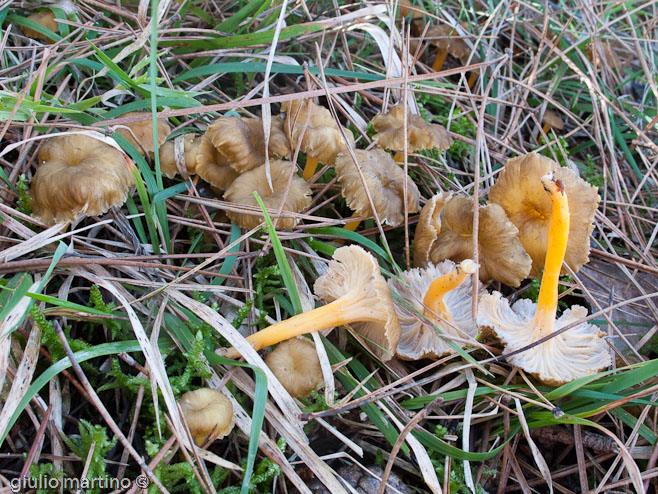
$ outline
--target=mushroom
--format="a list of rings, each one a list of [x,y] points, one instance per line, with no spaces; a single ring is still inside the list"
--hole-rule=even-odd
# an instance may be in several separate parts
[[[560,130],[562,130],[565,128],[563,120],[560,118],[559,114],[551,110],[546,110],[542,119],[543,126],[541,131],[546,134],[553,128]]]
[[[448,54],[449,54],[460,60],[462,65],[466,64],[471,53],[471,49],[461,36],[457,32],[456,27],[445,24],[432,26],[428,29],[426,37],[431,40],[429,42],[438,48],[437,54],[432,66],[433,72],[438,72],[441,68]],[[472,71],[469,77],[468,84],[469,88],[473,86],[478,76],[477,72]],[[460,26],[467,30],[469,25],[463,21]],[[476,55],[473,59],[477,60]]]
[[[439,124],[430,124],[418,115],[407,114],[407,151],[411,153],[421,150],[437,148],[442,152],[448,149],[453,145],[453,140],[444,127]],[[386,114],[377,114],[372,121],[373,126],[378,133],[373,137],[381,148],[396,151],[395,161],[400,162],[404,161],[404,131],[404,106],[400,104],[390,109]]]
[[[232,168],[241,173],[251,170],[265,163],[265,144],[262,118],[221,117],[208,127],[207,134],[217,150],[226,160]],[[268,153],[271,158],[276,156],[283,157],[290,157],[290,146],[286,135],[283,129],[283,121],[279,118],[272,118]]]
[[[80,213],[90,216],[104,214],[110,207],[123,205],[133,184],[132,170],[134,166],[124,153],[100,140],[83,134],[71,134],[53,137],[41,146],[38,155],[39,165],[31,183],[33,215],[45,224],[50,225],[60,222],[75,220]]]
[[[239,175],[229,164],[225,157],[219,153],[208,136],[205,134],[201,136],[197,153],[196,164],[196,172],[202,179],[221,190],[226,190]]]
[[[315,173],[318,163],[322,163],[333,166],[338,153],[346,150],[348,146],[343,137],[343,133],[353,148],[354,140],[351,132],[343,127],[339,127],[328,110],[310,100],[294,100],[282,102],[282,111],[286,111],[286,118],[284,128],[293,150],[299,146],[302,151],[307,154],[307,159],[303,174],[303,178],[308,181]],[[301,146],[299,142],[301,136]]]
[[[531,259],[525,251],[518,237],[519,230],[506,216],[503,208],[496,204],[480,205],[478,233],[478,247],[480,268],[479,273],[480,280],[484,282],[494,279],[511,286],[519,286],[520,282],[527,277],[532,263]],[[425,207],[433,208],[432,216],[439,219],[434,221],[429,229],[422,231],[423,223],[419,225],[421,232],[416,231],[416,236],[423,235],[424,245],[430,244],[429,259],[435,264],[445,259],[450,259],[457,262],[473,257],[473,199],[465,196],[451,196],[444,193],[439,196],[435,203],[429,202]],[[422,261],[428,254],[419,252],[419,246],[415,246],[414,258]]]
[[[160,164],[161,173],[169,178],[173,178],[179,173],[185,180],[188,176],[196,173],[197,156],[199,151],[201,138],[197,137],[190,133],[183,136],[178,136],[174,139],[182,139],[183,143],[183,154],[184,170],[180,170],[176,162],[175,149],[175,140],[169,140],[163,143],[159,148]],[[180,172],[185,171],[185,173]]]
[[[311,191],[307,182],[295,173],[295,166],[292,162],[280,160],[271,160],[270,169],[272,189],[270,187],[266,173],[266,165],[262,165],[241,175],[233,181],[224,194],[225,200],[238,204],[253,206],[259,210],[261,210],[254,196],[254,191],[258,192],[265,206],[269,209],[278,209],[285,196],[284,211],[298,213],[308,206],[311,200]],[[241,227],[249,229],[257,227],[263,220],[263,213],[250,214],[246,212],[227,211],[228,217]],[[291,229],[299,222],[297,217],[280,217],[276,227],[280,229]],[[292,180],[289,190],[286,192],[287,184],[292,173]]]
[[[314,343],[304,337],[297,337],[282,342],[266,357],[265,362],[286,390],[294,397],[306,397],[313,391],[322,386],[324,382],[320,363]]]
[[[201,388],[196,390],[187,392],[181,397],[179,404],[191,434],[198,445],[203,444],[207,438],[209,443],[226,436],[231,432],[235,424],[235,419],[231,400],[218,390],[207,388]]]
[[[117,132],[124,137],[143,155],[147,154],[153,156],[155,148],[154,149],[153,128],[152,119],[141,121],[124,124],[127,128],[118,128]],[[170,127],[166,119],[160,118],[156,120],[157,124],[157,147],[161,146],[171,131]],[[141,115],[150,115],[146,112],[142,112],[136,111],[123,114],[121,118],[126,118]]]
[[[446,192],[442,192],[429,199],[423,207],[420,213],[414,236],[414,266],[419,267],[425,267],[430,261],[430,254],[441,229],[441,212],[446,199],[450,198],[453,194]]]
[[[599,200],[597,189],[578,177],[575,172],[565,167],[561,167],[551,159],[534,153],[507,160],[506,164],[489,193],[489,200],[502,206],[510,220],[519,230],[519,237],[526,251],[532,258],[531,277],[538,277],[546,255],[551,211],[551,201],[544,191],[540,179],[546,173],[554,171],[555,177],[563,182],[569,192],[568,197],[572,220],[570,226],[565,262],[575,273],[588,261],[590,246],[590,235],[593,230],[593,219]],[[563,275],[567,273],[566,266],[562,270]]]
[[[457,265],[449,260],[423,268],[416,268],[403,272],[398,280],[390,279],[388,283],[391,290],[396,292],[411,305],[411,310],[396,306],[396,311],[402,330],[396,353],[399,357],[409,360],[418,360],[424,358],[437,358],[455,351],[430,325],[420,319],[416,314],[421,313],[444,334],[464,340],[474,338],[478,332],[478,328],[472,316],[471,306],[472,302],[472,282],[468,275],[475,272],[477,265],[468,258]]]
[[[386,152],[381,149],[375,148],[369,151],[361,150],[353,150],[358,161],[375,209],[382,222],[395,226],[401,224],[404,220],[404,191],[405,173]],[[337,155],[335,165],[337,177],[342,185],[342,194],[345,198],[348,206],[355,211],[355,215],[366,217],[373,216],[373,212],[356,165],[350,152],[344,152]],[[411,178],[406,175],[407,189],[407,212],[412,213],[419,211],[419,190]],[[350,222],[346,227],[351,230],[356,230],[359,222]]]
[[[40,10],[28,16],[27,19],[35,22],[55,33],[58,33],[58,26],[55,15],[50,9],[43,9],[45,10]],[[55,42],[46,35],[25,26],[19,26],[24,35],[32,39],[41,40],[50,43]]]
[[[513,352],[551,335],[554,331],[577,322],[587,316],[587,310],[580,306],[574,306],[567,310],[556,320],[559,277],[570,233],[570,217],[575,214],[570,209],[568,198],[571,193],[557,176],[555,171],[541,177],[540,182],[551,204],[549,233],[543,274],[537,304],[523,298],[510,307],[509,301],[498,292],[483,295],[480,299],[477,318],[478,326],[493,331],[505,346],[504,354]],[[600,371],[611,365],[611,358],[599,329],[586,322],[582,323],[521,353],[509,356],[508,361],[534,375],[542,382],[556,386]]]
[[[359,335],[365,340],[372,351],[380,360],[387,361],[392,358],[400,337],[401,330],[387,283],[380,273],[380,268],[374,257],[359,246],[351,245],[336,249],[325,273],[315,281],[314,290],[319,297],[325,300],[327,304],[277,323],[247,337],[246,340],[257,350],[300,335],[347,324],[351,324]],[[235,348],[222,349],[220,353],[229,358],[237,358],[240,354]]]

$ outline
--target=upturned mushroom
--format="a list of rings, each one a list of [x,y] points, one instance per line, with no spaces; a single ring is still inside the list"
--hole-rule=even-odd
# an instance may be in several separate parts
[[[407,152],[411,153],[421,150],[427,150],[436,148],[440,151],[445,151],[453,145],[453,139],[442,125],[429,123],[419,116],[407,113]],[[404,108],[401,104],[392,108],[386,113],[377,114],[372,121],[373,126],[378,133],[373,137],[381,148],[396,151],[395,162],[404,162]]]
[[[74,220],[82,213],[88,216],[104,214],[111,207],[120,206],[124,203],[133,184],[132,170],[134,165],[124,153],[98,139],[82,134],[51,137],[40,149],[38,155],[38,167],[31,184],[31,191],[33,215],[47,225]]]
[[[385,151],[376,148],[368,151],[362,150],[353,150],[359,164],[374,206],[378,216],[382,222],[394,226],[401,224],[404,220],[404,193],[405,173]],[[354,215],[366,217],[373,216],[373,211],[357,168],[352,156],[349,152],[338,153],[335,166],[338,180],[342,186],[342,194],[350,208],[354,210]],[[411,178],[406,176],[406,204],[408,213],[416,213],[419,209],[419,190]],[[347,224],[346,228],[354,231],[360,222],[354,221]]]
[[[296,337],[282,342],[271,352],[267,355],[265,362],[286,390],[294,397],[306,397],[313,391],[322,386],[324,382],[320,363],[314,343],[304,337]]]
[[[460,60],[462,65],[466,64],[471,53],[471,49],[454,27],[446,24],[431,26],[427,31],[426,37],[430,40],[430,43],[437,47],[437,53],[432,66],[433,71],[438,72],[443,65],[448,54]],[[468,86],[472,87],[477,79],[477,72],[473,71],[470,75],[468,81]],[[467,30],[469,25],[463,21],[460,26]],[[474,55],[474,61],[479,59]]]
[[[124,137],[143,155],[147,154],[153,157],[154,151],[153,127],[152,118],[147,120],[124,124],[127,128],[117,128],[117,132]],[[160,118],[156,120],[157,146],[159,147],[164,143],[167,136],[171,133],[171,129],[166,119]],[[122,118],[147,115],[150,115],[145,112],[135,111],[121,115]]]
[[[300,335],[348,324],[364,339],[374,354],[382,361],[389,361],[393,356],[401,334],[401,330],[387,283],[380,273],[379,265],[373,256],[360,247],[352,245],[336,249],[325,273],[316,280],[313,291],[328,304],[277,323],[247,337],[246,340],[257,350]],[[235,348],[222,349],[219,353],[230,358],[237,358],[240,354]]]
[[[282,103],[282,109],[286,114],[286,119],[284,123],[284,129],[293,150],[300,146],[300,150],[308,155],[302,178],[308,181],[314,174],[319,162],[333,167],[338,152],[347,150],[348,145],[343,137],[343,133],[353,148],[354,142],[352,134],[348,129],[342,127],[342,133],[338,125],[328,110],[310,100],[295,100]]]
[[[204,134],[200,138],[198,151],[196,157],[196,173],[204,180],[222,191],[226,190],[239,175],[229,164],[225,157],[218,152],[208,135]]]
[[[52,10],[47,9],[40,10],[28,16],[27,19],[35,22],[55,33],[58,33],[58,26],[55,15]],[[44,41],[51,43],[54,41],[46,35],[28,27],[20,26],[20,28],[24,35],[32,39]]]
[[[163,143],[159,150],[161,172],[169,178],[173,178],[179,173],[184,179],[188,176],[196,173],[196,169],[197,157],[200,146],[201,138],[193,136],[195,134],[187,134],[183,136],[178,136],[173,140],[169,140]],[[183,144],[180,167],[176,162],[176,139],[181,139]]]
[[[477,335],[479,330],[472,316],[472,277],[467,276],[476,271],[476,264],[468,258],[457,265],[449,260],[423,268],[416,268],[403,272],[398,279],[389,279],[389,287],[411,305],[411,310],[396,304],[396,311],[402,330],[396,353],[399,357],[409,360],[418,360],[424,358],[437,358],[455,351],[442,335],[438,334],[432,326],[419,318],[417,313],[422,314],[448,338],[455,337],[462,342],[471,340]]]
[[[477,323],[483,329],[492,330],[505,346],[504,354],[512,353],[551,335],[554,331],[578,322],[587,316],[587,309],[578,305],[566,310],[556,321],[559,275],[565,256],[570,229],[570,218],[574,213],[570,210],[568,198],[570,193],[566,185],[557,177],[555,172],[550,172],[539,180],[551,203],[549,233],[543,274],[537,304],[527,299],[521,299],[510,307],[509,301],[498,292],[483,295],[479,300]],[[508,357],[509,362],[536,376],[542,382],[556,386],[601,371],[611,365],[611,358],[606,344],[602,338],[603,334],[593,325],[583,322],[521,353]]]
[[[229,165],[240,174],[253,169],[265,163],[265,142],[262,118],[221,117],[208,127],[207,134],[218,152],[225,158]],[[286,135],[283,129],[283,120],[274,116],[271,120],[271,128],[268,149],[269,158],[273,158],[277,156],[281,158],[290,156],[290,146]]]
[[[231,400],[218,390],[208,388],[202,388],[186,392],[178,401],[191,434],[198,445],[221,439],[231,432],[235,424],[235,419]]]
[[[416,237],[423,241],[415,245],[414,260],[419,262],[418,266],[424,266],[428,258],[435,264],[447,258],[457,262],[473,257],[473,199],[469,197],[450,195],[442,192],[435,200],[429,200],[425,207],[429,211],[425,214],[421,213],[421,219],[416,230]],[[494,279],[511,286],[519,286],[520,282],[527,277],[532,261],[524,249],[518,237],[518,229],[507,217],[502,207],[496,204],[490,204],[479,207],[478,246],[480,268],[479,273],[480,280],[484,282]]]
[[[254,215],[247,212],[227,211],[227,216],[240,227],[250,229],[259,225],[264,219],[254,195],[254,191],[258,192],[265,206],[269,209],[278,209],[285,196],[283,212],[298,213],[308,206],[311,200],[311,191],[307,182],[295,174],[295,166],[292,162],[280,160],[270,161],[271,190],[266,173],[266,165],[262,165],[241,175],[233,181],[224,194],[226,200],[233,203],[255,207]],[[277,225],[277,229],[291,229],[299,222],[297,217],[280,217]],[[285,189],[292,173],[292,180],[289,190]]]
[[[575,172],[565,167],[560,167],[555,161],[535,153],[531,153],[507,161],[506,165],[489,192],[489,201],[501,205],[510,220],[519,230],[519,237],[526,251],[532,259],[531,277],[539,277],[541,268],[545,259],[549,236],[549,228],[551,212],[551,199],[545,194],[540,178],[553,170],[556,179],[560,180],[569,192],[568,197],[571,218],[565,262],[576,273],[588,260],[590,248],[590,236],[593,230],[593,220],[599,199],[597,189],[578,177]],[[568,273],[565,266],[561,274]]]

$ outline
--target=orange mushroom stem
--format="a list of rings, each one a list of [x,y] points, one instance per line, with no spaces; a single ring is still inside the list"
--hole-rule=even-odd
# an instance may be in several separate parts
[[[565,186],[559,179],[555,180],[552,172],[540,178],[544,188],[551,198],[552,209],[549,226],[549,237],[544,269],[539,292],[536,311],[533,322],[533,328],[540,333],[541,337],[548,335],[553,332],[557,308],[558,289],[559,277],[566,251],[570,222],[570,216]]]
[[[448,52],[447,50],[443,48],[438,48],[437,53],[432,66],[432,70],[435,72],[441,71],[440,70],[447,56]]]
[[[444,301],[445,294],[459,286],[465,280],[467,276],[475,272],[478,265],[470,259],[466,259],[459,264],[453,271],[443,275],[432,282],[423,299],[423,303],[426,308],[424,315],[432,320],[437,315],[449,322],[452,321],[452,316]]]
[[[315,174],[317,167],[319,163],[317,159],[309,156],[307,158],[305,167],[303,173],[303,177],[305,181],[310,181],[311,177]]]

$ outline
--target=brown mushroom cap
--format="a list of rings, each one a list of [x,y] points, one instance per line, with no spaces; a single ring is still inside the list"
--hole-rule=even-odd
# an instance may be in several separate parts
[[[495,203],[480,207],[478,237],[479,260],[480,268],[479,272],[480,280],[484,282],[493,279],[500,281],[510,286],[518,286],[528,275],[532,261],[524,249],[518,237],[519,231],[510,221],[501,207]],[[451,259],[456,262],[473,258],[473,199],[465,196],[454,196],[445,199],[441,213],[440,231],[430,253],[430,260],[435,264],[445,259]]]
[[[129,123],[125,124],[132,132],[124,128],[117,128],[117,132],[124,137],[142,154],[145,152],[152,156],[154,152],[153,131],[152,119]],[[158,147],[162,145],[167,137],[170,133],[171,129],[166,119],[157,119],[157,141]],[[122,118],[131,117],[141,115],[150,115],[147,112],[135,111],[121,115]]]
[[[283,211],[298,213],[309,205],[311,200],[311,191],[307,182],[294,173],[295,165],[291,162],[280,160],[271,160],[270,165],[271,180],[273,191],[270,189],[267,178],[265,165],[246,172],[238,177],[225,192],[224,196],[226,200],[234,203],[253,206],[260,210],[258,203],[253,195],[254,191],[258,192],[266,208],[278,210],[284,197],[289,178],[292,172],[292,181],[284,204]],[[227,211],[229,218],[241,227],[249,229],[256,227],[263,221],[262,213],[252,214]],[[277,229],[289,229],[294,227],[299,219],[292,217],[281,217],[277,223]]]
[[[361,312],[371,320],[367,322],[354,322],[350,325],[362,336],[375,355],[382,361],[388,361],[393,357],[401,334],[401,329],[395,310],[389,287],[380,272],[379,265],[372,255],[359,246],[352,245],[336,249],[327,270],[314,284],[314,293],[329,303],[345,295],[353,297],[352,307],[359,307],[354,312]]]
[[[414,236],[414,267],[425,267],[430,261],[430,254],[437,238],[441,230],[441,214],[445,201],[453,195],[448,192],[442,192],[429,199],[423,207],[420,213]]]
[[[565,126],[563,121],[557,112],[550,110],[546,110],[542,119],[542,123],[550,125],[553,128],[560,130],[564,130]]]
[[[508,160],[505,167],[489,192],[489,200],[502,206],[509,218],[519,229],[519,237],[525,249],[532,259],[531,277],[539,277],[545,259],[548,240],[549,223],[552,208],[550,199],[544,191],[540,179],[550,171],[554,171],[556,179],[562,180],[567,192],[568,204],[571,217],[567,247],[564,262],[576,273],[588,260],[590,248],[590,236],[593,230],[593,220],[599,199],[597,189],[578,177],[572,170],[560,166],[552,160],[535,153],[525,155]],[[565,275],[568,270],[564,266],[560,274]]]
[[[306,397],[314,390],[322,386],[324,382],[320,362],[313,342],[305,338],[297,337],[282,342],[266,357],[265,362],[286,390],[294,397]]]
[[[179,172],[175,158],[175,140],[170,140],[163,143],[159,150],[160,167],[163,174],[169,178],[174,178]],[[200,146],[201,137],[194,137],[194,134],[187,134],[176,138],[183,138],[184,161],[188,176],[196,173],[196,168],[197,156]]]
[[[265,163],[265,144],[262,118],[221,117],[208,127],[207,134],[218,152],[222,154],[231,167],[241,174]],[[290,157],[290,148],[288,140],[283,130],[283,120],[274,116],[271,120],[271,127],[268,151],[269,156],[273,158],[277,155],[281,157]]]
[[[205,133],[200,139],[196,162],[196,172],[202,179],[218,188],[225,191],[240,174],[228,165],[228,161],[217,150],[208,136]]]
[[[181,397],[179,404],[191,433],[197,444],[201,444],[212,433],[211,440],[221,439],[230,433],[235,424],[232,404],[228,397],[219,391],[209,388],[201,388],[196,390],[187,392]]]
[[[404,220],[404,187],[405,173],[391,157],[390,155],[381,149],[375,148],[369,151],[361,150],[353,150],[360,165],[362,173],[373,201],[374,206],[381,221],[394,226],[401,224]],[[345,198],[348,206],[360,216],[369,217],[374,215],[357,168],[350,153],[344,152],[337,155],[335,163],[337,176],[342,185],[342,194]],[[411,178],[407,176],[407,209],[410,214],[419,211],[419,190]]]
[[[612,362],[605,341],[601,338],[602,334],[596,326],[584,322],[566,331],[557,335],[542,343],[507,359],[511,364],[522,368],[546,384],[557,386],[581,377],[593,374],[610,366]],[[480,296],[477,321],[482,329],[492,330],[505,346],[504,354],[511,353],[537,341],[537,334],[532,327],[537,305],[528,299],[520,299],[512,306],[498,291]],[[587,310],[580,306],[574,306],[564,312],[555,322],[554,331],[582,320],[587,316]]]
[[[426,36],[430,43],[445,51],[459,60],[462,64],[466,63],[471,53],[471,49],[454,27],[446,24],[431,26],[428,30]],[[468,23],[462,21],[461,26],[468,31]],[[474,61],[478,60],[476,54],[474,54]]]
[[[296,149],[300,137],[303,133],[300,149],[309,156],[324,164],[333,166],[338,153],[347,150],[347,146],[337,124],[332,117],[329,110],[309,100],[295,100],[282,103],[282,111],[286,111],[286,119],[284,123],[284,130],[288,137],[292,150]],[[354,143],[352,133],[347,129],[342,127],[343,132],[353,147]]]
[[[408,142],[407,147],[408,152],[436,148],[442,151],[449,149],[454,141],[442,125],[429,123],[417,115],[408,114],[407,129]],[[404,134],[403,130],[404,114],[404,107],[400,104],[390,109],[388,113],[376,115],[371,122],[378,133],[374,137],[380,147],[400,152],[404,151]]]
[[[388,286],[410,304],[412,310],[396,305],[396,311],[402,330],[401,336],[397,349],[397,355],[403,359],[416,360],[427,358],[435,358],[455,352],[453,348],[428,324],[417,315],[425,312],[423,302],[425,296],[431,284],[438,278],[455,270],[456,264],[449,259],[436,265],[431,264],[424,268],[415,268],[401,273],[398,279],[389,279]],[[480,332],[472,316],[472,276],[468,276],[460,285],[446,293],[443,300],[453,319],[451,323],[440,319],[432,318],[432,324],[436,325],[444,334],[462,339],[474,338]]]
[[[31,183],[32,208],[34,216],[47,225],[65,221],[72,221],[81,213],[91,216],[103,214],[111,207],[123,205],[133,184],[132,163],[121,151],[95,138],[80,134],[53,137],[41,146],[38,155],[39,166]]]
[[[58,33],[58,26],[55,15],[50,9],[44,9],[36,12],[28,16],[27,19],[31,20],[56,33]],[[37,31],[23,26],[19,26],[24,35],[30,38],[50,42],[54,42],[49,37]]]

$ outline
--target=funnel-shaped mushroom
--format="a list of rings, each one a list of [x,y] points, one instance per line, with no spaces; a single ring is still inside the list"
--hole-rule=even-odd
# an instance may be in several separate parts
[[[380,149],[373,149],[369,151],[354,150],[374,206],[381,221],[395,227],[404,221],[404,189],[405,173],[386,152]],[[367,217],[373,216],[373,212],[357,168],[350,152],[338,153],[336,160],[336,171],[338,179],[342,185],[342,194],[345,198],[348,206],[355,211],[355,215]],[[419,211],[419,190],[411,178],[407,176],[407,212],[412,213]]]
[[[167,141],[159,147],[160,165],[161,173],[171,179],[179,173],[185,178],[196,173],[197,156],[200,146],[201,137],[196,137],[192,134],[187,134],[184,136],[179,136],[175,139],[179,138],[183,139],[183,152],[182,159],[184,163],[184,168],[185,174],[182,174],[176,163],[175,148],[175,141],[171,140]]]
[[[389,279],[389,287],[409,303],[415,311],[411,311],[396,305],[396,310],[402,331],[396,352],[399,357],[409,360],[418,360],[424,358],[435,358],[455,352],[445,339],[438,334],[435,329],[420,319],[415,312],[421,313],[444,334],[466,340],[475,337],[479,331],[472,315],[472,284],[470,274],[475,273],[476,265],[471,259],[463,261],[458,265],[449,260],[423,268],[416,268],[402,273],[399,280]]]
[[[366,341],[373,352],[384,362],[392,358],[398,343],[401,331],[387,283],[380,273],[380,269],[374,257],[359,246],[347,246],[336,249],[325,273],[315,281],[314,292],[328,304],[277,323],[245,338],[257,350],[300,335],[347,324],[351,324],[359,335]],[[221,353],[230,358],[235,358],[240,354],[234,348],[224,349]]]
[[[286,111],[286,119],[284,125],[284,129],[289,139],[291,147],[294,151],[299,145],[301,151],[307,154],[307,160],[303,175],[304,180],[309,180],[315,172],[318,163],[334,166],[336,156],[339,152],[347,150],[347,145],[337,123],[332,117],[330,111],[310,100],[295,100],[282,103],[282,111]],[[347,129],[343,127],[343,133],[353,147],[354,143],[352,133]],[[301,136],[301,144],[298,143]]]
[[[553,128],[560,130],[564,130],[564,123],[559,114],[551,110],[547,110],[544,114],[542,121],[543,125],[542,130],[546,134]]]
[[[207,388],[201,388],[194,391],[188,391],[181,398],[179,403],[192,436],[199,446],[209,437],[209,442],[222,438],[229,434],[233,428],[235,423],[232,404],[228,397],[215,389]]]
[[[95,138],[80,133],[50,138],[40,149],[38,155],[39,166],[31,183],[33,215],[47,225],[52,225],[59,222],[72,221],[81,213],[90,216],[104,214],[110,207],[123,205],[133,184],[132,169],[132,162],[119,150]]]
[[[438,48],[437,54],[432,66],[432,70],[436,72],[440,70],[448,54],[449,54],[460,60],[462,64],[466,64],[471,53],[471,49],[454,27],[446,24],[433,26],[428,29],[426,37],[431,41],[429,42]],[[469,77],[468,84],[471,88],[477,79],[477,72],[472,72]],[[469,25],[463,21],[460,26],[467,30]],[[479,59],[474,55],[474,61]]]
[[[286,390],[294,397],[306,397],[314,390],[322,386],[324,382],[320,362],[313,342],[305,338],[297,337],[282,342],[266,357],[265,362]]]
[[[436,148],[440,151],[444,151],[452,147],[453,141],[446,129],[442,125],[429,123],[419,116],[407,113],[407,151],[411,153],[421,150],[427,150]],[[376,115],[372,121],[373,126],[378,133],[373,137],[381,148],[397,151],[394,159],[398,162],[404,161],[404,109],[403,105],[398,105],[390,109],[388,113]]]
[[[152,119],[124,124],[128,129],[118,127],[117,132],[124,137],[143,155],[146,153],[152,156],[154,152],[153,128]],[[157,124],[157,144],[159,148],[170,133],[171,129],[166,119],[161,118],[156,120]],[[134,111],[123,114],[121,118],[126,118],[141,115],[151,115],[145,112]]]
[[[221,117],[208,127],[207,134],[218,152],[223,156],[232,168],[241,173],[251,170],[265,163],[265,144],[262,118]],[[288,140],[283,130],[283,120],[274,116],[271,120],[271,127],[268,151],[269,156],[273,158],[277,155],[281,157],[290,157],[290,148]]]
[[[506,347],[504,353],[510,353],[532,344],[560,329],[584,318],[588,310],[578,305],[566,310],[556,321],[559,276],[567,247],[570,222],[569,193],[564,184],[552,172],[539,179],[551,202],[549,240],[537,305],[526,299],[520,300],[510,307],[509,302],[498,292],[483,295],[479,301],[477,322],[480,327],[493,330]],[[597,372],[608,367],[611,363],[610,354],[599,330],[585,321],[575,327],[521,353],[509,357],[508,361],[534,375],[542,382],[553,385],[559,385]]]
[[[527,277],[532,261],[525,251],[518,237],[518,229],[510,222],[502,208],[494,203],[479,207],[478,245],[480,269],[479,274],[481,281],[497,280],[511,286],[517,286]],[[424,260],[427,254],[418,251],[425,244],[430,244],[429,259],[435,264],[445,259],[450,259],[457,262],[473,257],[473,199],[465,196],[448,196],[444,193],[440,195],[436,202],[429,201],[425,208],[433,208],[432,216],[440,219],[432,221],[430,228],[424,229],[424,223],[419,224],[421,231],[417,231],[416,236],[422,235],[423,244],[415,247],[414,259]],[[432,243],[432,234],[436,236]]]
[[[254,196],[254,191],[258,192],[265,206],[269,209],[279,209],[285,194],[284,212],[298,213],[308,206],[311,200],[311,191],[307,182],[295,174],[295,165],[291,162],[280,160],[272,160],[270,166],[272,189],[270,189],[266,173],[266,166],[262,165],[241,175],[229,186],[224,195],[226,200],[234,203],[253,206],[261,210]],[[263,216],[260,212],[253,214],[231,211],[227,211],[228,217],[238,225],[243,228],[251,229],[259,225],[263,220]],[[291,229],[298,223],[298,219],[294,217],[281,217],[277,223],[277,229]],[[291,174],[293,174],[290,187],[286,194],[287,185]]]
[[[56,18],[53,12],[47,8],[36,12],[28,16],[27,19],[33,21],[50,30],[56,33],[58,32],[58,25],[55,20]],[[20,28],[24,35],[30,38],[43,41],[50,43],[54,41],[45,35],[31,28],[20,26]]]
[[[225,157],[218,152],[208,135],[201,136],[196,160],[196,172],[202,179],[221,190],[226,190],[239,175],[229,164]]]
[[[571,218],[565,262],[576,273],[588,260],[590,245],[590,235],[593,230],[593,219],[599,199],[597,189],[578,177],[574,172],[565,167],[561,167],[552,160],[535,153],[530,154],[508,160],[505,167],[489,193],[489,200],[502,206],[512,223],[518,227],[520,239],[526,251],[532,258],[531,277],[539,277],[546,255],[551,211],[551,201],[544,191],[540,178],[553,170],[557,179],[561,180],[569,192],[568,197]],[[562,274],[566,274],[567,270],[563,267]]]
[[[448,192],[442,192],[429,199],[423,207],[420,214],[414,237],[414,266],[419,267],[423,267],[430,263],[430,254],[441,230],[441,214],[445,201],[453,195]]]

